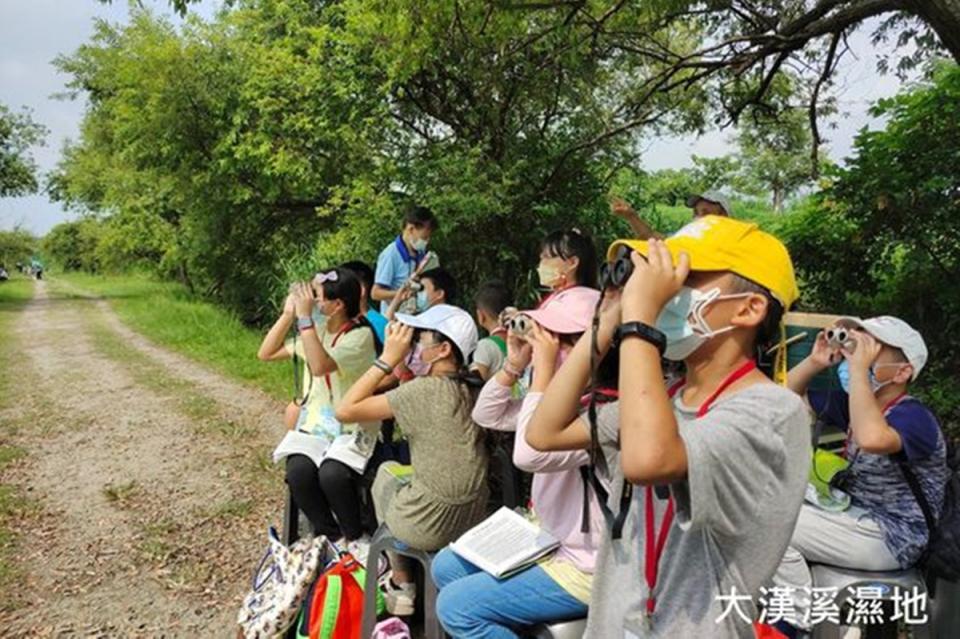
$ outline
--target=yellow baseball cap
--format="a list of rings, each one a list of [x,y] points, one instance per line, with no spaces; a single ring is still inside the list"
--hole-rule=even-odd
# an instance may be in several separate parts
[[[787,309],[798,299],[799,293],[791,258],[785,246],[775,237],[763,231],[755,224],[723,216],[710,215],[694,220],[664,241],[676,264],[680,252],[688,252],[692,271],[730,271],[764,287]],[[608,259],[613,260],[620,246],[626,246],[645,256],[648,251],[648,242],[643,240],[616,240],[608,250]]]

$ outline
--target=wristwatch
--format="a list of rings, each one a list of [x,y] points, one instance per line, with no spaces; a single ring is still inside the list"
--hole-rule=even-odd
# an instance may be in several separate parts
[[[316,327],[312,317],[298,317],[296,327],[297,325],[297,331],[300,332]]]
[[[635,337],[639,338],[655,346],[661,356],[664,354],[667,344],[666,336],[661,331],[642,322],[633,321],[622,324],[617,328],[614,337],[614,343],[618,346],[625,338]]]

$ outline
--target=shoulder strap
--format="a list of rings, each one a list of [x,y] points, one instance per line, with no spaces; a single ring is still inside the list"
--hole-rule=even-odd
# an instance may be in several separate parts
[[[928,531],[928,534],[931,538],[936,527],[936,519],[923,491],[918,479],[910,467],[908,462],[896,459],[896,463],[901,470],[908,485],[923,514]]]
[[[501,336],[497,335],[491,335],[490,338],[498,347],[505,356],[507,353],[507,346],[505,340]]]

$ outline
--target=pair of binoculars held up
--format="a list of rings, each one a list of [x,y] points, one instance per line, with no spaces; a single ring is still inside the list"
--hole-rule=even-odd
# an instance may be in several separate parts
[[[506,322],[506,328],[514,334],[518,336],[524,336],[531,332],[534,322],[530,317],[522,313],[518,313],[511,318]]]
[[[634,266],[631,259],[632,249],[622,245],[618,247],[614,260],[603,264],[600,269],[600,279],[601,289],[605,290],[609,288],[622,288],[629,279],[633,272]]]
[[[851,330],[841,327],[834,327],[827,330],[825,335],[828,345],[833,348],[842,349],[852,353],[855,349],[856,345],[856,341],[851,336]]]

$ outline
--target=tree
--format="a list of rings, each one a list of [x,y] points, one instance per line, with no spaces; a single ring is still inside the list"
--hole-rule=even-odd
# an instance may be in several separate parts
[[[768,194],[775,213],[782,213],[785,201],[801,187],[811,183],[814,177],[810,162],[809,151],[811,140],[810,132],[803,114],[797,111],[788,111],[773,119],[765,119],[761,116],[749,117],[742,119],[735,138],[739,148],[739,157],[738,185],[741,191]]]
[[[831,312],[858,315],[895,314],[920,329],[930,349],[930,362],[920,379],[928,399],[933,401],[941,418],[960,427],[960,391],[956,365],[960,352],[960,290],[953,284],[960,275],[960,232],[956,223],[960,208],[960,67],[952,64],[939,66],[931,81],[876,104],[871,113],[888,121],[883,131],[862,131],[855,140],[855,154],[844,167],[831,170],[832,185],[798,214],[783,218],[780,229],[787,242],[803,283],[805,307]]]
[[[0,197],[20,196],[35,192],[38,187],[36,176],[36,165],[28,152],[31,147],[42,143],[47,131],[44,127],[34,122],[27,111],[16,113],[0,103]]]
[[[0,265],[9,270],[18,262],[25,263],[35,254],[37,246],[36,238],[26,231],[20,228],[15,228],[10,231],[0,231]]]

